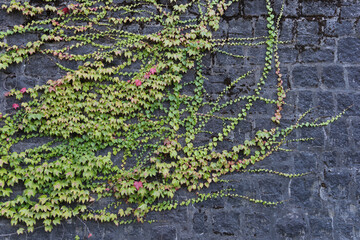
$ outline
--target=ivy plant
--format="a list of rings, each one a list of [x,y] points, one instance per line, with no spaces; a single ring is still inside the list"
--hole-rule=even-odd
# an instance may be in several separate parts
[[[279,124],[282,118],[282,109],[285,104],[286,92],[283,83],[278,52],[280,14],[275,16],[270,0],[266,0],[268,36],[252,38],[217,38],[213,35],[220,27],[220,20],[225,11],[233,2],[225,0],[183,1],[171,0],[167,6],[153,0],[124,1],[121,5],[112,1],[78,0],[61,7],[54,0],[45,0],[33,3],[13,0],[1,7],[6,11],[25,15],[28,20],[26,24],[13,26],[10,30],[0,32],[0,70],[30,60],[35,53],[53,61],[65,73],[62,77],[31,88],[13,89],[6,93],[6,97],[16,99],[11,109],[0,115],[0,216],[11,219],[11,224],[21,226],[17,233],[32,232],[39,224],[49,231],[65,219],[76,217],[82,220],[92,220],[122,224],[138,221],[143,222],[149,212],[168,210],[213,197],[228,196],[240,197],[265,204],[277,204],[234,194],[225,190],[210,194],[198,194],[196,198],[180,202],[172,199],[178,190],[198,191],[220,180],[221,176],[233,172],[267,172],[289,177],[301,176],[303,174],[287,174],[264,169],[252,170],[247,169],[277,151],[289,141],[288,135],[297,128],[325,126],[339,118],[342,113],[323,122],[306,122],[302,117],[292,125],[260,130],[249,139],[226,150],[219,150],[218,144],[226,140],[238,125],[247,118],[256,102],[264,102],[276,107],[272,121]],[[204,56],[211,53],[227,54],[231,57],[244,58],[226,51],[226,46],[236,47],[247,46],[262,46],[266,48],[265,61],[261,74],[253,88],[230,99],[225,98],[228,92],[247,78],[255,78],[253,69],[236,78],[214,99],[209,98],[204,83],[208,80],[204,73]],[[206,131],[206,124],[215,117],[223,122],[220,132],[211,132],[212,137],[206,142],[199,145],[195,138]],[[277,99],[265,98],[263,89],[272,70],[277,74]],[[8,45],[5,39],[11,36],[31,33],[39,36],[37,40],[30,41],[23,45]],[[13,147],[20,142],[45,137],[50,141],[18,152]],[[97,209],[92,206],[102,198],[113,198],[113,203],[103,209]],[[146,26],[154,26],[153,33],[140,34],[128,26]],[[228,107],[238,105],[236,114],[224,117],[221,112]],[[183,75],[193,73],[193,79],[185,81]],[[87,54],[77,54],[82,49],[88,49]],[[310,139],[294,139],[301,142]]]

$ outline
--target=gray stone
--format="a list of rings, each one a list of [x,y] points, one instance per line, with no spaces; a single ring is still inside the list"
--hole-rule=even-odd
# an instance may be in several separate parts
[[[282,41],[289,41],[294,40],[294,36],[295,28],[294,21],[293,19],[285,18],[280,24],[280,35],[279,39]]]
[[[30,76],[37,77],[41,77],[46,78],[55,77],[59,72],[58,68],[54,62],[50,61],[47,57],[48,56],[40,55],[36,55],[31,57],[30,58],[26,63],[25,68],[25,74]]]
[[[238,19],[229,21],[229,37],[252,37],[252,25],[251,21],[240,18]]]
[[[323,239],[331,239],[332,237],[332,222],[331,218],[327,217],[328,218],[322,217],[318,217],[314,216],[309,219],[309,223],[311,230],[311,236],[318,239],[318,238]]]
[[[199,234],[208,232],[207,231],[207,227],[206,220],[207,222],[207,217],[205,213],[195,213],[193,219],[193,228],[195,232]]]
[[[268,30],[267,25],[268,23],[266,19],[260,17],[255,20],[255,23],[254,36],[257,37],[267,36],[268,34]]]
[[[315,153],[309,152],[299,152],[294,154],[294,165],[297,172],[302,173],[308,172],[312,171],[317,168],[316,159],[317,161],[318,157]]]
[[[175,240],[177,237],[177,233],[176,228],[169,226],[164,226],[162,227],[158,227],[152,230],[151,235],[151,240],[157,240],[161,239],[166,240]]]
[[[335,104],[334,97],[332,93],[333,92],[324,91],[323,92],[319,92],[316,94],[316,98],[315,103],[317,107],[316,110],[317,114],[324,117],[325,116],[331,116],[335,115]]]
[[[296,87],[308,87],[313,88],[318,87],[319,83],[319,80],[316,67],[304,66],[298,65],[300,66],[295,66],[292,72],[293,78],[293,85]]]
[[[337,6],[331,2],[323,1],[304,1],[302,5],[302,14],[305,16],[323,16],[332,17],[336,14],[335,13]]]
[[[227,17],[233,17],[239,15],[240,11],[240,7],[238,2],[234,2],[236,3],[232,3],[226,10],[224,14]]]
[[[360,6],[353,3],[355,4],[353,4],[346,6],[342,6],[341,9],[341,17],[344,18],[358,18],[360,15]]]
[[[360,68],[358,67],[350,67],[346,68],[350,88],[356,90],[356,89],[360,89]]]
[[[298,13],[300,13],[300,9],[299,5],[298,0],[290,0],[286,1],[284,6],[283,15],[286,17],[294,17],[298,16]],[[277,11],[278,13],[283,5],[283,1],[275,1],[274,7],[275,5],[276,13]]]
[[[360,58],[357,56],[360,56],[360,39],[356,38],[344,38],[339,40],[338,45],[338,58],[340,62],[347,63],[358,63],[360,62]]]
[[[302,19],[298,21],[297,34],[297,44],[302,45],[315,45],[319,43],[320,38],[318,34],[319,34],[319,25],[317,21],[311,21]]]
[[[214,213],[212,225],[213,225],[213,233],[218,234],[232,236],[238,231],[240,226],[239,213],[233,212],[226,212],[220,211],[222,212],[218,212]]]
[[[344,68],[340,65],[331,65],[323,68],[321,77],[322,79],[323,84],[328,88],[332,88],[330,89],[337,88],[345,88],[344,73]]]
[[[247,0],[249,1],[245,1],[245,5],[244,9],[245,15],[253,16],[266,15],[267,13],[266,6],[264,2],[265,1],[259,0]]]
[[[330,49],[317,49],[309,48],[311,49],[307,49],[301,52],[300,55],[302,62],[308,63],[309,62],[334,62],[334,58],[335,54],[334,55],[334,50]]]
[[[348,35],[352,33],[353,25],[354,24],[350,21],[344,20],[339,20],[331,19],[326,21],[326,25],[324,29],[324,34],[328,35],[333,37],[342,36]]]
[[[294,237],[304,236],[305,235],[305,231],[307,227],[306,221],[305,221],[304,217],[298,214],[294,213],[290,213],[277,220],[276,225],[276,231],[280,236],[293,238]]]
[[[280,47],[279,50],[279,55],[281,63],[295,63],[297,62],[298,54],[299,56],[298,50],[292,47]]]

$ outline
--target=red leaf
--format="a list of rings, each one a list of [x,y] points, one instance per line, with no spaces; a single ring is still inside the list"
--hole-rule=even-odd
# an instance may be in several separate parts
[[[19,91],[24,94],[26,92],[26,88],[23,88]]]
[[[143,187],[143,185],[141,181],[136,181],[134,183],[134,187],[138,190],[140,190],[138,189]]]
[[[19,105],[15,103],[11,106],[15,109],[19,108]]]
[[[69,9],[70,8],[64,7],[62,10],[64,14],[68,14],[70,12]]]
[[[136,87],[137,86],[141,86],[142,82],[140,80],[136,79],[135,82]]]

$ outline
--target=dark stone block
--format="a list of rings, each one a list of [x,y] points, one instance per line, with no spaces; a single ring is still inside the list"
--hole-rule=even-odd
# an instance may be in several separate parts
[[[249,57],[247,59],[249,64],[254,65],[259,65],[263,66],[265,63],[266,52],[266,48],[262,47],[253,47],[249,49],[249,54],[248,52]]]
[[[220,26],[218,30],[214,32],[213,33],[213,37],[216,38],[226,38],[228,34],[229,25],[228,22],[223,19],[221,19],[219,23]]]
[[[323,16],[332,17],[336,14],[335,13],[337,6],[335,2],[323,1],[304,1],[302,7],[302,14],[305,16]]]
[[[150,234],[151,234],[151,240],[160,240],[158,239],[167,240],[173,240],[177,239],[177,232],[175,227],[171,226],[161,226],[163,227],[158,227],[152,230]]]
[[[337,21],[333,19],[331,19],[326,21],[326,25],[324,29],[324,34],[334,37],[342,36],[351,34],[352,32],[353,27],[353,23],[349,21],[344,20],[340,21]]]
[[[304,217],[299,214],[295,213],[290,213],[277,220],[276,225],[276,231],[280,236],[293,238],[295,237],[304,236],[307,228],[307,225],[305,220]]]
[[[311,128],[305,127],[300,130],[301,138],[313,138],[306,141],[299,143],[298,148],[299,150],[308,151],[310,150],[308,149],[321,150],[324,146],[324,142],[325,138],[324,131],[323,129],[319,127],[317,128]],[[312,119],[308,121],[311,122],[315,119]]]
[[[323,117],[326,116],[331,116],[335,115],[335,103],[333,94],[330,92],[324,91],[326,92],[318,92],[316,95],[316,107],[317,105],[316,112],[317,114]]]
[[[349,220],[341,218],[342,217],[337,217],[334,222],[334,235],[335,239],[356,239],[356,238],[353,233],[354,225],[351,223],[349,223]]]
[[[224,75],[204,75],[206,79],[205,81],[208,81],[210,83],[224,83],[225,77]]]
[[[215,58],[216,60],[215,62],[217,66],[224,66],[225,65],[240,65],[241,63],[244,63],[245,58],[242,57],[235,57],[227,54],[226,53],[232,54],[232,55],[244,56],[244,51],[243,48],[239,46],[234,46],[234,47],[225,47],[219,50],[221,50],[227,53],[216,52]]]
[[[294,154],[294,161],[295,171],[299,173],[303,173],[313,171],[316,169],[317,165],[317,161],[318,157],[317,154],[310,152],[296,152],[298,153]]]
[[[344,6],[341,7],[341,13],[340,13],[342,18],[358,18],[360,15],[360,6],[355,4],[352,5]]]
[[[343,199],[347,199],[350,197],[349,196],[351,177],[350,173],[346,170],[342,171],[341,169],[333,169],[330,173],[330,171],[324,173],[324,182],[327,190],[328,196],[336,200]]]
[[[241,214],[234,212],[226,212],[220,211],[222,212],[218,212],[214,213],[213,220],[213,232],[216,234],[227,235],[231,236],[235,235],[238,230],[240,226],[240,222],[239,215]]]
[[[193,219],[193,228],[195,232],[200,234],[201,233],[206,233],[208,228],[206,223],[207,219],[207,215],[204,213],[195,213]]]
[[[345,155],[346,159],[346,166],[352,167],[355,166],[359,166],[360,164],[360,152],[351,152],[353,151],[349,152],[349,153]],[[357,139],[359,139],[358,137]],[[355,138],[354,140],[356,140]]]
[[[246,20],[244,19],[240,18],[238,19],[229,21],[229,37],[252,37],[252,24],[250,20]]]
[[[323,152],[321,156],[322,160],[326,167],[330,168],[335,167],[340,164],[342,164],[341,158],[338,156],[337,152],[333,151],[325,151],[327,152]]]
[[[148,24],[144,26],[143,30],[143,34],[151,34],[156,33],[162,30],[163,28],[162,26],[158,25],[148,25]]]
[[[194,205],[197,209],[201,209],[205,208],[210,209],[210,208],[217,209],[223,209],[225,206],[225,202],[224,198],[212,198],[202,202],[196,203]],[[217,187],[216,189],[216,187],[213,183],[212,187],[215,189],[215,187],[217,192],[221,188]]]
[[[358,37],[360,34],[360,24],[358,21],[355,28],[355,35]]]
[[[338,45],[338,58],[340,62],[347,63],[358,63],[360,62],[360,58],[357,56],[360,56],[360,39],[356,38],[344,38],[339,40]]]
[[[332,237],[332,220],[331,218],[319,217],[312,217],[309,219],[309,223],[311,230],[311,236],[315,238],[315,237],[319,237],[323,239],[331,239]]]
[[[342,66],[338,65],[334,65],[330,66],[325,66],[322,71],[322,76],[321,76],[323,84],[328,88],[334,89],[335,88],[345,88],[344,74],[344,70]]]
[[[354,144],[357,149],[360,147],[360,121],[357,117],[356,119],[353,119],[351,123],[351,128],[350,130],[352,134],[352,139],[353,137]]]
[[[0,27],[2,28],[6,26],[7,27],[11,27],[15,25],[19,25],[24,24],[26,20],[25,16],[14,11],[10,13],[6,13],[6,11],[2,9],[0,9],[0,20],[1,24]],[[9,1],[5,2],[8,3],[8,2]]]
[[[317,45],[319,42],[320,38],[318,34],[319,34],[319,26],[318,22],[314,21],[303,20],[299,20],[297,30],[297,41],[296,43],[300,45]]]
[[[258,100],[258,101],[253,102],[253,105],[251,109],[251,113],[254,114],[260,114],[264,115],[271,114],[275,112],[275,107],[269,104],[264,101],[262,101]],[[269,117],[269,121],[271,121],[270,119]]]
[[[269,239],[269,234],[271,234],[271,230],[272,226],[270,216],[264,213],[255,212],[250,214],[245,214],[244,221],[245,219],[244,227],[240,230],[242,234],[241,234],[244,238],[242,239]]]
[[[276,176],[272,176],[258,175],[262,177],[261,178],[258,182],[258,186],[257,188],[261,199],[265,201],[280,201],[284,200],[284,195],[286,195],[289,181],[288,179],[286,180],[279,178]]]
[[[348,75],[348,79],[349,85],[351,88],[352,89],[357,90],[355,89],[360,89],[360,68],[358,67],[348,67],[350,68],[346,68]]]
[[[328,37],[323,37],[322,39],[321,46],[335,48],[336,46],[336,42],[334,38]]]
[[[349,184],[351,180],[351,176],[349,172],[345,170],[346,171],[341,171],[341,169],[335,169],[331,172],[325,172],[324,176],[327,187],[331,188],[344,187],[348,187]]]
[[[130,25],[124,25],[122,28],[123,31],[125,31],[137,34],[140,32],[140,25],[138,24],[132,24]]]
[[[340,119],[330,124],[330,137],[329,141],[331,145],[331,146],[339,148],[345,148],[349,147],[349,138],[347,130],[347,124],[345,121],[345,119]]]
[[[279,40],[284,41],[288,41],[293,40],[294,36],[295,27],[294,25],[294,21],[295,20],[286,18],[282,22],[281,20],[280,27],[280,35]]]
[[[266,15],[267,13],[266,6],[264,2],[265,1],[259,0],[248,0],[250,1],[245,1],[245,5],[244,9],[245,15],[252,16]]]
[[[28,42],[33,42],[39,39],[38,34],[32,34],[26,33],[28,34],[17,34],[9,36],[6,39],[9,46],[11,46],[15,45],[25,47]]]
[[[48,78],[54,77],[59,74],[59,70],[55,63],[51,61],[46,57],[42,55],[38,55],[31,57],[26,63],[25,70],[25,74],[31,76],[36,77],[40,77],[50,79]]]
[[[336,96],[338,112],[341,112],[347,109],[346,114],[346,115],[355,116],[359,116],[360,112],[360,107],[358,103],[360,100],[360,95],[358,94],[339,94]]]
[[[298,0],[287,0],[286,3],[284,7],[283,15],[286,17],[294,17],[299,15],[297,14],[301,12],[300,11]],[[275,1],[274,8],[275,8],[275,12],[280,12],[280,10],[282,6],[283,2],[281,1]]]
[[[293,76],[293,86],[298,87],[307,87],[314,88],[318,87],[319,83],[319,80],[316,67],[304,66],[295,66],[292,72]]]
[[[206,131],[210,131],[215,133],[222,132],[223,126],[223,121],[220,119],[216,118],[212,118],[206,123],[205,127]]]
[[[268,24],[267,20],[263,18],[260,17],[256,19],[255,22],[254,36],[256,37],[267,36],[268,34],[267,24]]]
[[[300,53],[300,55],[302,62],[308,63],[311,62],[317,62],[315,63],[322,62],[334,62],[334,58],[335,54],[334,55],[334,50],[328,49],[307,49]]]
[[[226,10],[224,14],[227,17],[232,17],[237,16],[240,12],[240,7],[238,2],[234,2],[236,3],[232,3]]]
[[[291,197],[296,203],[301,205],[302,206],[306,206],[310,205],[312,193],[312,187],[314,180],[309,176],[305,177],[307,178],[301,178],[293,179],[291,183],[290,189],[291,193]]]

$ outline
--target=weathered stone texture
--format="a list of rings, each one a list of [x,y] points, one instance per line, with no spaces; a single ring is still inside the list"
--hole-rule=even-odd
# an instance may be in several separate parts
[[[291,152],[282,151],[275,153],[255,166],[291,173],[310,173],[302,177],[290,179],[275,175],[263,174],[233,174],[223,177],[230,182],[211,186],[206,192],[215,191],[224,188],[232,188],[236,194],[268,201],[285,201],[274,208],[232,197],[210,200],[167,212],[150,214],[149,219],[158,220],[151,224],[135,224],[117,227],[113,224],[87,223],[93,234],[92,239],[161,239],[165,240],[186,239],[325,239],[360,239],[360,109],[360,0],[327,0],[286,0],[283,18],[280,23],[280,40],[287,42],[279,46],[279,51],[284,83],[288,92],[281,126],[293,124],[300,115],[313,107],[312,113],[306,119],[323,121],[351,106],[341,119],[324,128],[303,128],[292,133],[289,139],[306,138],[315,138],[307,142],[290,142],[283,148],[292,148]],[[208,54],[204,60],[207,80],[204,84],[210,99],[214,99],[229,83],[248,70],[256,69],[250,78],[241,82],[226,95],[227,99],[242,94],[249,94],[260,76],[265,52],[263,47],[236,46],[221,49],[245,58],[234,58],[221,53]],[[218,38],[227,37],[259,37],[267,34],[265,0],[243,0],[235,3],[226,11],[219,30],[213,35]],[[17,65],[13,65],[5,71],[0,71],[0,96],[12,88],[31,87],[63,74],[52,61],[41,55],[36,55]],[[236,128],[231,138],[218,148],[225,149],[235,142],[240,142],[251,137],[259,129],[277,127],[269,119],[274,115],[274,107],[259,102],[254,108],[254,114]],[[47,233],[41,228],[28,235],[0,239],[27,239],[46,240],[74,239],[76,235],[87,240],[87,233],[83,224],[75,218],[64,222],[51,233]],[[0,9],[0,31],[11,26],[24,23],[26,19],[15,13],[8,15]],[[162,27],[157,25],[127,25],[122,29],[134,32],[153,33]],[[0,219],[0,235],[16,231],[8,220]],[[276,75],[272,74],[267,81],[273,85],[264,89],[263,96],[273,96],[276,83]],[[206,125],[208,131],[221,132],[222,121],[215,118]],[[8,38],[14,44],[25,44],[39,36],[29,35],[24,38]],[[0,113],[10,109],[13,100],[0,97]],[[228,108],[223,114],[231,114],[243,106],[239,103]],[[278,14],[283,0],[274,0],[274,9]],[[209,133],[199,136],[199,142],[206,142],[211,137]],[[24,148],[33,146],[37,142],[30,142],[15,147]],[[186,74],[183,81],[192,81],[192,74]],[[196,14],[195,7],[189,14],[189,18]],[[179,198],[188,197],[183,191]],[[90,49],[81,49],[79,55]],[[126,2],[118,0],[114,3]]]

